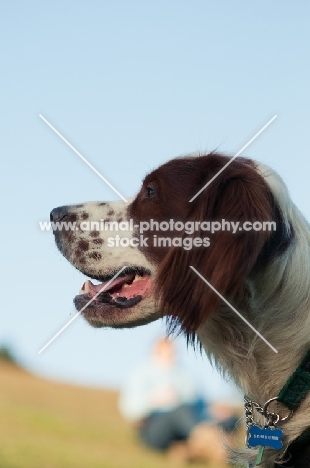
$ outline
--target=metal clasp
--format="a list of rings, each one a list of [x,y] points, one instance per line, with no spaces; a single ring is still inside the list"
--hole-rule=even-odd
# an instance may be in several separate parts
[[[262,414],[271,425],[274,425],[280,422],[284,422],[288,420],[292,417],[293,413],[293,410],[289,410],[291,411],[285,416],[281,418],[279,414],[271,412],[268,412],[268,406],[274,401],[278,401],[278,397],[274,397],[270,399],[264,404]]]

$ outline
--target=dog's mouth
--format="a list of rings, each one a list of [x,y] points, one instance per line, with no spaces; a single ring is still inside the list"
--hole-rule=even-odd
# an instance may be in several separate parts
[[[127,313],[148,296],[152,288],[152,280],[151,273],[143,268],[136,267],[132,268],[126,268],[120,275],[113,279],[115,272],[108,275],[101,276],[85,274],[90,278],[101,281],[95,285],[91,280],[87,280],[83,285],[78,296],[75,297],[74,302],[76,307],[91,324],[95,326],[104,326],[113,319],[117,319],[118,313],[127,309]]]
[[[109,304],[121,308],[129,308],[134,306],[142,300],[143,296],[149,291],[151,279],[150,274],[142,270],[136,270],[126,269],[124,273],[113,280],[111,276],[105,277],[100,283],[95,285],[89,280],[84,283],[80,291],[80,295],[87,295],[89,299],[93,298],[93,301]]]

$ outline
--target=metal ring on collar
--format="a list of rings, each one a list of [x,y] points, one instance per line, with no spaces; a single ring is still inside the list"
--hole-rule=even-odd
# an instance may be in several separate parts
[[[273,397],[266,402],[263,407],[263,411],[262,413],[265,418],[268,419],[268,411],[267,411],[269,404],[273,402],[278,400],[278,397]],[[281,419],[279,415],[279,419],[275,422],[284,422],[288,420],[292,417],[294,411],[292,410],[284,417],[282,418]],[[274,412],[273,414],[275,414]]]

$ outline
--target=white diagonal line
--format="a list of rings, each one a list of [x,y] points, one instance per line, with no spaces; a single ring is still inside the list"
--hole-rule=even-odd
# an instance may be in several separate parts
[[[122,271],[127,267],[123,266],[113,277],[113,278],[106,283],[96,295],[92,297],[92,298],[75,316],[63,327],[54,335],[52,339],[47,342],[40,350],[37,354],[40,354],[58,337],[75,319],[93,302],[98,296],[100,294],[108,287],[113,280],[119,276]]]
[[[193,266],[189,266],[209,287],[227,304],[244,322],[262,339],[275,353],[279,352],[268,342],[264,336],[259,333],[257,329],[246,320],[229,302],[211,285]]]
[[[39,116],[56,134],[74,151],[91,169],[109,186],[119,197],[123,199],[123,201],[128,202],[128,201],[103,175],[82,155],[68,142],[68,140],[61,135],[59,131],[55,129],[52,124],[45,119],[40,113]]]
[[[247,143],[241,148],[233,158],[231,158],[227,164],[223,166],[223,168],[216,173],[214,177],[210,180],[198,191],[194,197],[189,200],[189,202],[192,202],[195,198],[199,196],[201,192],[205,190],[206,187],[210,184],[217,178],[219,174],[225,170],[227,166],[231,164],[235,158],[237,158],[254,140],[272,123],[277,117],[277,115],[273,115],[275,116],[267,122]]]

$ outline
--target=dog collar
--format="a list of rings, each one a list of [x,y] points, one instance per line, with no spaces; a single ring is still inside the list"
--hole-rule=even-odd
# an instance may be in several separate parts
[[[310,390],[310,350],[309,350],[297,368],[280,391],[276,401],[278,401],[286,406],[291,410],[295,410],[306,396]]]
[[[247,437],[247,447],[252,448],[259,446],[259,450],[257,456],[255,466],[259,466],[262,462],[264,448],[269,446],[275,449],[280,449],[282,445],[283,430],[279,429],[275,429],[277,423],[287,421],[293,415],[293,411],[299,406],[310,390],[310,349],[307,354],[279,392],[278,396],[270,399],[261,407],[258,403],[254,402],[245,396],[246,424],[248,428]],[[282,418],[276,413],[268,412],[268,405],[274,401],[278,401],[287,407],[291,411],[288,415]],[[263,415],[267,424],[263,427],[257,425],[254,420],[253,413],[253,408]],[[290,444],[290,447],[303,443],[309,438],[310,428],[308,428],[300,437]]]
[[[270,399],[261,407],[259,404],[251,400],[246,395],[244,398],[247,403],[252,403],[257,410],[267,418],[268,414],[268,407],[271,402],[277,401],[283,404],[291,411],[289,415],[284,418],[277,417],[279,418],[272,422],[283,422],[290,418],[293,412],[300,404],[310,391],[310,349],[306,354],[299,365],[284,385],[277,396]],[[275,415],[275,413],[269,413]]]

